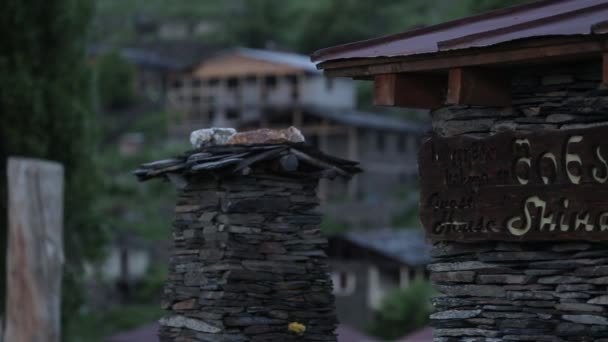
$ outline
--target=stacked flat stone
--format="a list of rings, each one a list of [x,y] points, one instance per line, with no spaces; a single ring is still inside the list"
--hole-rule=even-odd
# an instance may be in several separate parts
[[[602,84],[602,67],[600,62],[578,63],[559,66],[537,66],[518,70],[513,73],[511,91],[513,107],[504,108],[494,108],[474,106],[447,106],[431,112],[434,132],[441,136],[449,136],[469,134],[482,136],[507,130],[534,131],[549,129],[577,129],[607,124],[606,113],[608,106],[608,87]]]
[[[173,248],[170,260],[168,280],[163,292],[162,307],[170,313],[160,320],[160,341],[337,341],[334,332],[337,323],[325,249],[327,242],[319,230],[321,216],[314,210],[318,203],[316,192],[319,177],[338,174],[351,175],[359,170],[355,163],[324,155],[314,148],[300,144],[261,145],[205,147],[165,161],[146,164],[135,172],[141,180],[160,176],[172,180],[179,189],[173,228]]]
[[[436,342],[467,341],[608,341],[608,249],[606,244],[582,242],[542,243],[506,243],[500,242],[471,244],[443,242],[435,244],[432,253],[434,260],[428,267],[435,287],[443,294],[432,299],[436,310],[431,317]]]
[[[471,244],[442,242],[433,244],[434,261],[429,267],[434,285],[442,294],[433,300],[436,312],[431,316],[436,342],[460,341],[608,341],[608,247],[607,243],[569,242],[536,243],[532,242],[511,243],[491,242]],[[575,129],[608,125],[608,88],[601,83],[601,63],[590,62],[521,69],[513,74],[511,92],[513,106],[508,108],[493,108],[473,106],[447,106],[432,112],[434,134],[447,137],[464,135],[484,137],[504,130],[527,131]]]

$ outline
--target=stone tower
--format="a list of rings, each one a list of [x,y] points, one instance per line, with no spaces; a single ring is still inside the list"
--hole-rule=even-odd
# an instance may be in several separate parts
[[[360,171],[356,163],[328,156],[305,144],[282,143],[276,144],[233,145],[204,147],[187,153],[177,158],[144,164],[135,174],[142,180],[162,176],[172,181],[179,190],[172,233],[174,243],[169,266],[168,279],[163,293],[162,306],[169,313],[160,320],[161,326],[159,334],[162,341],[337,341],[334,332],[337,323],[325,252],[326,240],[320,233],[321,215],[313,211],[318,204],[316,189],[320,177],[350,176]]]

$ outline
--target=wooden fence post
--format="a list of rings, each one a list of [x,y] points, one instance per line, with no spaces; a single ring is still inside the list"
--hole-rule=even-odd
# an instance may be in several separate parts
[[[54,162],[22,158],[9,158],[7,167],[8,183],[8,232],[5,334],[4,341],[19,342],[58,342],[60,338],[60,314],[62,267],[64,259],[63,250],[63,183],[64,171],[62,165]]]

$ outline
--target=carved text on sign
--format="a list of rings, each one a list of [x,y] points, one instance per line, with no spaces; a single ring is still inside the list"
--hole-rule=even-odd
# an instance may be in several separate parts
[[[563,131],[549,131],[534,133],[506,132],[485,138],[464,137],[442,138],[435,137],[427,140],[422,146],[419,154],[421,183],[421,220],[431,238],[437,240],[511,240],[608,239],[608,128]]]

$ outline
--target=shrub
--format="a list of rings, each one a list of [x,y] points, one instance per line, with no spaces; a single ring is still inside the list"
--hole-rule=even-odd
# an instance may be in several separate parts
[[[406,289],[396,289],[384,298],[380,309],[370,331],[375,336],[385,339],[396,339],[425,326],[428,322],[431,311],[431,306],[430,299],[434,292],[429,281],[421,280],[416,280],[409,285]]]

